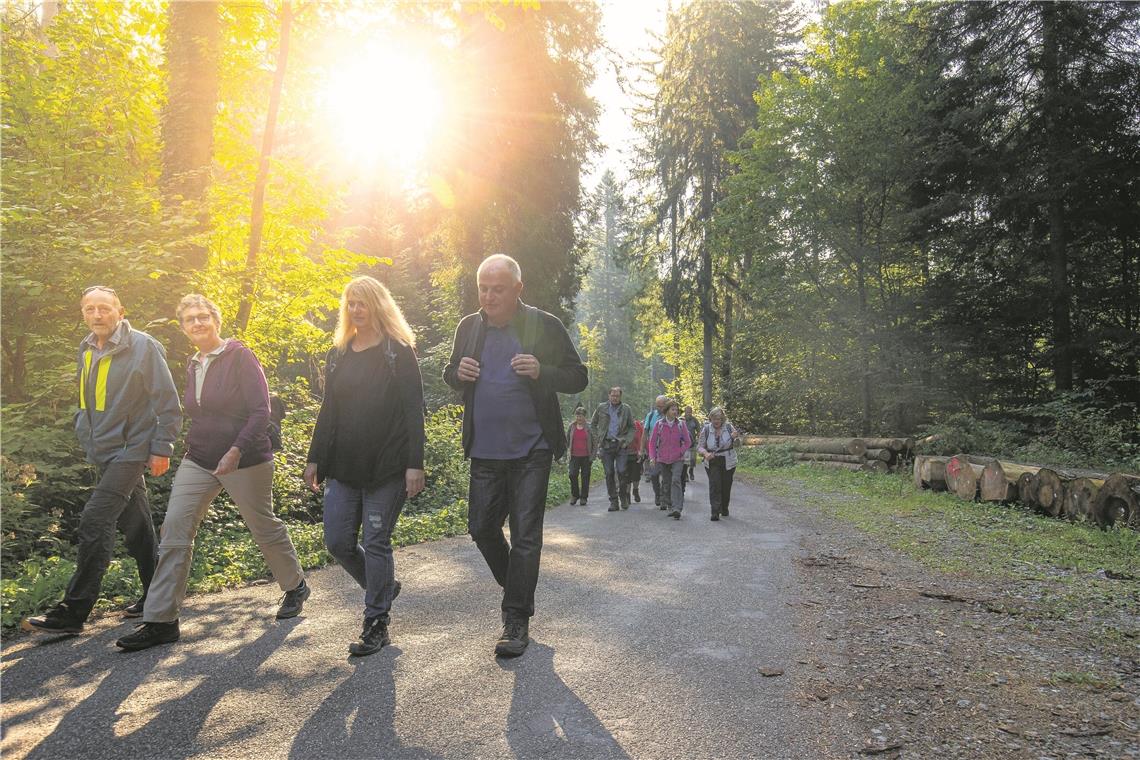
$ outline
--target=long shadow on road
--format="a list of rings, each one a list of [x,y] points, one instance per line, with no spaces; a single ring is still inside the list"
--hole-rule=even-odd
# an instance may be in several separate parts
[[[549,646],[534,642],[528,648],[524,657],[513,660],[499,660],[500,667],[514,673],[515,679],[507,722],[507,739],[515,758],[547,757],[630,758],[592,711],[559,677],[554,668],[554,650]]]
[[[439,757],[426,749],[404,745],[396,732],[396,695],[395,673],[398,658],[403,652],[396,646],[389,646],[372,656],[352,659],[353,671],[320,705],[299,730],[289,753],[290,760],[304,760],[317,757],[333,757],[345,760],[380,757],[414,760],[431,760]]]

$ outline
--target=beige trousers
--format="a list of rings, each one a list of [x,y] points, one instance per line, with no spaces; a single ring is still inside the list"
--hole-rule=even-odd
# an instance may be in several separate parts
[[[267,462],[217,477],[185,457],[180,464],[174,478],[166,515],[161,529],[158,565],[146,599],[143,620],[147,622],[171,622],[178,619],[190,574],[196,533],[212,502],[224,488],[234,502],[283,592],[300,586],[304,576],[294,547],[283,522],[273,512],[272,497],[273,461]]]

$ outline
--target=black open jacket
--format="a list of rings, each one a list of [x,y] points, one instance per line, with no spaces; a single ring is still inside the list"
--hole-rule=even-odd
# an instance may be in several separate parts
[[[388,359],[386,376],[376,378],[376,392],[384,398],[383,426],[388,441],[377,450],[370,488],[402,474],[408,469],[424,469],[425,430],[424,401],[421,376],[414,349],[393,339],[380,343]],[[360,445],[352,441],[339,440],[335,424],[338,404],[352,404],[352,398],[340,398],[333,388],[337,364],[344,352],[334,347],[326,355],[325,390],[306,461],[318,464],[318,482],[324,480],[328,472],[335,442],[345,446]]]
[[[588,373],[563,324],[555,316],[519,301],[519,310],[511,322],[519,338],[523,353],[534,355],[540,363],[540,375],[537,380],[529,381],[530,391],[543,435],[553,452],[554,458],[561,458],[568,448],[557,393],[580,393],[588,384]],[[474,383],[461,381],[457,377],[458,362],[465,356],[480,361],[486,334],[486,314],[481,310],[463,318],[457,327],[450,359],[444,370],[443,379],[449,386],[463,394],[464,410],[462,425],[462,439],[465,456],[469,456],[474,436]]]

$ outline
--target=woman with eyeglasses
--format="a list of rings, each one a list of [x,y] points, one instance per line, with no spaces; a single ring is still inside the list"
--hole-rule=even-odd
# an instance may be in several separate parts
[[[189,294],[180,301],[176,313],[182,329],[197,351],[189,362],[183,405],[192,422],[186,437],[186,452],[175,475],[160,538],[158,565],[144,605],[142,626],[134,633],[117,640],[117,646],[127,650],[140,650],[179,639],[179,614],[189,578],[196,532],[214,499],[224,489],[236,505],[284,595],[275,617],[280,619],[297,617],[310,593],[293,544],[283,523],[273,512],[272,486],[274,467],[272,447],[269,439],[270,399],[263,369],[253,352],[236,339],[223,339],[220,334],[222,320],[218,307],[200,294]]]
[[[707,421],[699,433],[697,446],[698,452],[702,457],[708,478],[711,513],[711,521],[719,521],[720,517],[729,515],[729,503],[734,475],[738,460],[737,450],[741,441],[741,434],[726,418],[723,408],[718,406],[710,410]]]

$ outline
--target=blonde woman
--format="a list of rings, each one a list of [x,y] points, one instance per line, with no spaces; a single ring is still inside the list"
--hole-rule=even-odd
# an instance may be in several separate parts
[[[709,492],[711,511],[711,521],[719,521],[720,517],[729,515],[729,503],[734,475],[738,460],[737,449],[740,444],[741,435],[727,419],[723,408],[718,406],[710,410],[707,423],[703,427],[698,437],[697,448],[703,460],[709,483]]]
[[[297,617],[310,593],[294,547],[283,522],[273,513],[272,488],[274,465],[269,435],[270,401],[265,376],[256,355],[238,340],[221,338],[222,317],[218,307],[202,295],[192,294],[183,297],[175,312],[184,333],[197,350],[189,363],[182,405],[192,422],[186,437],[186,453],[175,475],[161,532],[158,563],[143,609],[143,625],[134,633],[119,639],[116,646],[133,652],[179,639],[179,616],[190,573],[196,532],[213,501],[224,489],[233,500],[285,596],[277,612],[278,619]]]
[[[401,588],[394,576],[391,534],[406,500],[424,490],[424,407],[422,381],[415,353],[413,333],[385,286],[370,276],[355,277],[343,291],[333,347],[327,355],[324,396],[302,478],[315,493],[324,480],[324,540],[331,554],[365,591],[363,629],[359,641],[350,644],[349,653],[356,656],[370,655],[389,643],[390,606]]]

